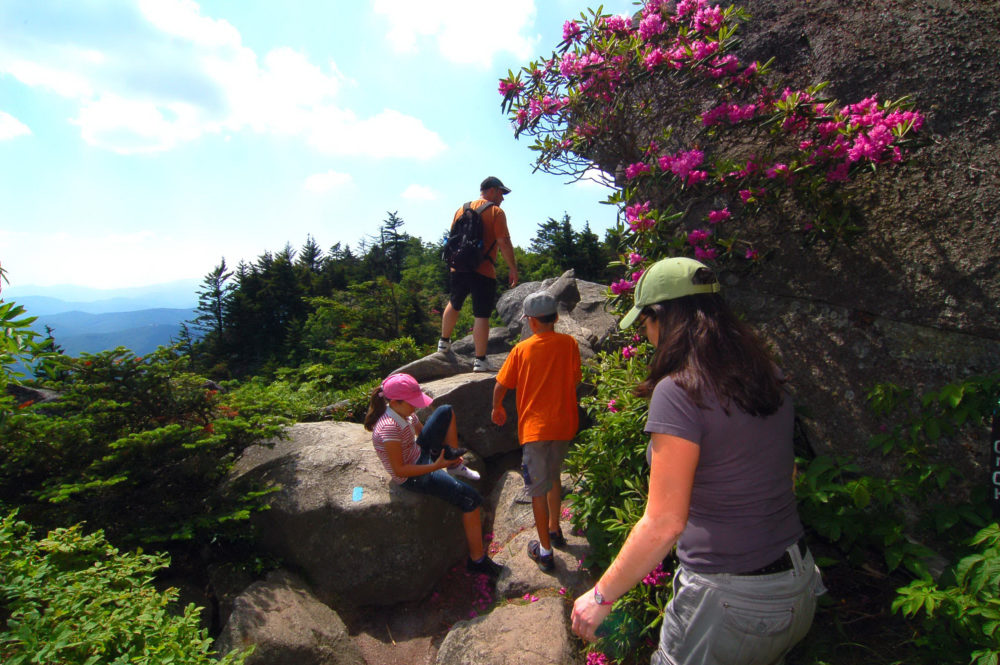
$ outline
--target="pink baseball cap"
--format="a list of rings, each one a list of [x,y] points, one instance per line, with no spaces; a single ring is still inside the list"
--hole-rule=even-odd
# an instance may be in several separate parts
[[[384,380],[381,385],[383,396],[387,399],[404,401],[417,408],[423,408],[431,405],[433,399],[422,391],[416,379],[410,375],[401,373],[391,375]]]

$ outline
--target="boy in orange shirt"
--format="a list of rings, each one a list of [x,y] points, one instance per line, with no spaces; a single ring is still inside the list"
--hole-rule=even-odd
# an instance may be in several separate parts
[[[538,539],[528,543],[528,555],[544,571],[554,570],[553,546],[563,546],[566,542],[559,525],[561,506],[561,468],[570,442],[576,435],[578,427],[577,385],[581,382],[581,361],[578,344],[572,336],[554,332],[554,326],[558,319],[557,304],[552,295],[544,290],[528,295],[523,304],[523,318],[527,318],[533,335],[515,346],[497,375],[492,407],[492,421],[501,427],[506,421],[507,415],[501,403],[508,390],[515,389],[518,420],[518,434],[522,449],[522,472],[532,504]]]

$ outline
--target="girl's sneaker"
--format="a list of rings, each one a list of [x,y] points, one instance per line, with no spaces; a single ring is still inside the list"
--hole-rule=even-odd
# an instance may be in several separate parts
[[[481,476],[478,472],[466,466],[464,462],[455,467],[447,468],[448,473],[457,477],[463,477],[475,481],[480,480]]]

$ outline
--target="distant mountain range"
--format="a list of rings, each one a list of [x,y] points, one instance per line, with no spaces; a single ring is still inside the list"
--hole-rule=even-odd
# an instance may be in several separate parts
[[[1,298],[24,306],[28,315],[38,317],[32,328],[43,335],[49,326],[56,341],[68,355],[76,356],[82,353],[96,353],[122,346],[128,348],[138,355],[144,355],[177,339],[181,323],[196,318],[198,280],[185,280],[163,284],[123,289],[96,289],[72,286],[37,287],[33,286],[5,287]]]

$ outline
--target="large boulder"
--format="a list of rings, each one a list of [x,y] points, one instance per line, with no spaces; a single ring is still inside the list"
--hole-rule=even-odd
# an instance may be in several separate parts
[[[484,458],[518,449],[515,394],[508,391],[503,403],[508,415],[507,423],[501,428],[496,428],[491,419],[493,393],[496,383],[495,372],[461,374],[421,384],[424,391],[435,399],[431,406],[418,413],[423,421],[434,409],[443,404],[451,404],[455,410],[459,438],[462,446],[468,448]]]
[[[572,335],[579,343],[582,357],[586,359],[602,348],[617,328],[617,317],[606,310],[607,299],[605,286],[576,279],[572,269],[559,277],[537,282],[524,283],[504,293],[497,303],[497,313],[507,326],[518,331],[520,339],[527,339],[532,333],[527,321],[521,319],[523,301],[528,295],[546,289],[556,300],[559,307],[559,318],[555,331]]]
[[[350,637],[344,623],[336,613],[313,596],[302,582],[287,572],[277,571],[269,574],[266,580],[254,583],[236,598],[231,616],[216,641],[215,648],[220,654],[255,646],[254,651],[246,661],[246,665],[364,665],[365,661]]]
[[[529,603],[503,605],[485,616],[457,623],[441,644],[436,661],[437,665],[572,665],[580,661],[569,628],[567,604],[561,596],[550,596]]]
[[[303,574],[321,601],[333,605],[385,605],[422,598],[452,564],[464,556],[465,542],[459,510],[439,500],[404,490],[391,483],[371,444],[370,434],[357,424],[340,422],[299,423],[287,429],[287,438],[274,443],[273,448],[258,445],[247,450],[233,468],[233,480],[244,478],[280,486],[270,501],[271,509],[253,516],[262,547]],[[465,460],[472,467],[481,466],[470,453]]]

